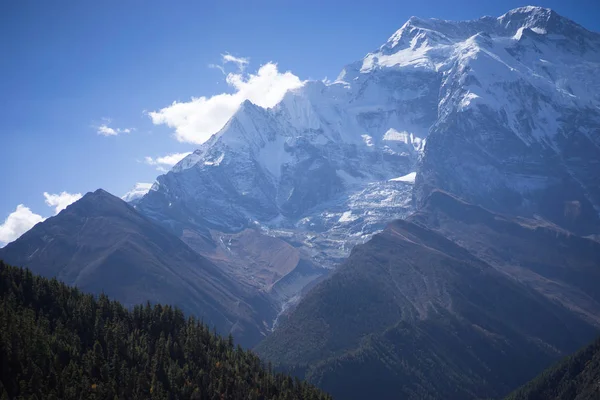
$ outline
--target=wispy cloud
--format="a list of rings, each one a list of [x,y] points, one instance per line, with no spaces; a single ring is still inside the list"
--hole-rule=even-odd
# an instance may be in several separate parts
[[[103,118],[103,124],[96,126],[97,134],[104,136],[116,136],[123,133],[130,133],[136,129],[134,128],[113,128],[109,126],[112,122],[110,118]]]
[[[167,167],[172,167],[192,152],[186,152],[184,153],[174,153],[168,154],[164,156],[155,158],[148,156],[145,157],[144,161],[146,164],[156,166],[158,171],[162,172],[166,172],[168,171]]]
[[[242,71],[245,69],[249,62],[249,58],[243,57],[236,57],[230,54],[221,54],[224,65],[226,63],[233,63],[237,65],[240,71]]]
[[[224,66],[219,64],[209,64],[208,67],[210,68],[214,68],[220,70],[223,75],[226,75],[226,72]]]
[[[224,54],[221,54],[221,64],[208,64],[209,68],[213,68],[217,69],[221,71],[223,75],[227,75],[225,68],[225,64],[229,63],[233,63],[237,66],[238,72],[243,72],[249,63],[249,58],[245,57],[237,57],[227,53]]]
[[[238,109],[244,101],[248,100],[259,106],[267,108],[272,107],[279,103],[287,91],[300,87],[304,83],[290,71],[280,73],[276,63],[270,62],[259,68],[255,74],[242,72],[226,74],[226,83],[233,89],[233,93],[222,93],[209,97],[205,96],[194,98],[187,102],[173,102],[170,106],[148,113],[152,121],[156,125],[164,124],[175,129],[175,137],[178,141],[199,144],[203,143],[222,128]],[[247,59],[225,54],[222,62],[231,62],[243,66],[247,65]]]

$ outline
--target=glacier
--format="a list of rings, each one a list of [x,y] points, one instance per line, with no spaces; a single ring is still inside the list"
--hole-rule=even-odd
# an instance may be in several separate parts
[[[239,255],[224,247],[227,239],[249,229],[259,235],[277,238],[299,250],[299,257],[313,264],[301,285],[284,285],[293,288],[281,297],[282,301],[298,298],[298,294],[348,255],[352,247],[367,240],[392,220],[405,217],[421,204],[431,191],[438,188],[498,212],[538,217],[578,233],[598,233],[600,201],[600,36],[544,7],[522,7],[496,18],[486,17],[471,21],[448,21],[412,17],[378,49],[344,68],[334,82],[310,81],[287,93],[275,107],[262,108],[246,100],[222,129],[156,181],[151,190],[136,203],[139,210],[176,233],[195,250],[208,256],[227,250],[231,261]],[[262,290],[277,290],[276,280],[258,287]],[[250,279],[255,272],[250,269],[245,276]]]

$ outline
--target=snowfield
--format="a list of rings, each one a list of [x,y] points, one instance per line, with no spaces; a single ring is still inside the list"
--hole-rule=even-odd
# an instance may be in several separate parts
[[[485,17],[471,21],[451,21],[411,18],[378,49],[344,68],[335,82],[309,81],[291,91],[276,106],[264,109],[246,100],[222,130],[163,176],[139,202],[138,209],[177,232],[185,228],[201,232],[211,229],[230,234],[251,227],[286,240],[300,249],[319,265],[329,269],[346,256],[354,245],[363,242],[393,219],[404,217],[425,200],[432,189],[441,188],[470,201],[500,212],[540,216],[573,231],[588,232],[599,227],[600,189],[600,36],[549,10],[537,7],[526,7],[513,10],[497,18]],[[577,204],[578,215],[566,212],[567,204]]]

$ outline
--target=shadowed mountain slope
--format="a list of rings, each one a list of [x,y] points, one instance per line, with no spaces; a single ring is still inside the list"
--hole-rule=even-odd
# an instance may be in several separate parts
[[[434,191],[421,211],[404,221],[395,221],[365,244],[355,248],[350,256],[331,277],[315,287],[271,336],[257,346],[258,353],[286,367],[293,367],[311,381],[340,398],[363,398],[368,395],[390,400],[399,397],[426,399],[448,398],[461,399],[502,396],[534,376],[554,360],[577,349],[597,335],[598,325],[588,314],[576,312],[538,287],[521,281],[501,268],[505,265],[518,265],[521,269],[548,276],[560,268],[576,271],[577,279],[562,279],[590,302],[579,306],[591,312],[597,305],[588,282],[597,282],[600,250],[600,243],[576,237],[542,222],[509,219],[463,202],[443,192]],[[463,242],[476,243],[497,257],[482,257],[463,246],[462,242],[444,237],[439,231],[460,228]],[[529,257],[534,254],[548,253],[549,257],[536,265]],[[561,257],[552,259],[556,248],[560,248]]]
[[[262,319],[264,315],[269,323],[276,313],[268,300],[260,293],[236,282],[215,265],[192,250],[177,237],[140,214],[132,206],[100,189],[85,196],[57,215],[37,225],[19,239],[0,250],[0,258],[12,264],[30,268],[34,272],[47,277],[56,277],[66,283],[96,294],[102,292],[130,306],[147,301],[176,304],[184,310],[204,319],[205,323],[216,327],[222,333],[233,332],[245,345],[251,345],[259,340],[266,329]]]
[[[600,338],[595,342],[546,370],[536,378],[509,396],[506,400],[595,400],[600,398]]]

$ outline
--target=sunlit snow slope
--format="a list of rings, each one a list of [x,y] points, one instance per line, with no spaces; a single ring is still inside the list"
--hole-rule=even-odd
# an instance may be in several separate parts
[[[589,31],[550,10],[536,7],[521,7],[499,17],[457,22],[412,17],[382,47],[344,68],[335,82],[310,81],[290,92],[274,108],[264,109],[246,101],[223,129],[166,174],[159,177],[152,190],[139,201],[138,209],[174,231],[199,252],[213,252],[224,243],[222,234],[229,235],[249,228],[284,239],[319,267],[330,267],[347,255],[354,244],[364,241],[390,221],[404,216],[436,187],[498,212],[541,217],[579,233],[598,232],[600,201],[600,34]]]

